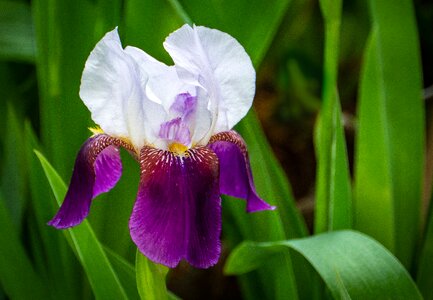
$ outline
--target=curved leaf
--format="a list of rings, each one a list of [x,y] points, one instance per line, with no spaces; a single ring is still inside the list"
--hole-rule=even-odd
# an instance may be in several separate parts
[[[337,299],[346,299],[350,298],[355,299],[422,299],[417,287],[406,270],[394,256],[380,244],[371,238],[358,232],[348,230],[346,231],[336,231],[306,238],[276,242],[261,243],[245,242],[235,249],[229,257],[225,269],[227,274],[241,274],[252,270],[265,263],[272,256],[290,249],[296,251],[306,258],[323,279],[333,296]]]

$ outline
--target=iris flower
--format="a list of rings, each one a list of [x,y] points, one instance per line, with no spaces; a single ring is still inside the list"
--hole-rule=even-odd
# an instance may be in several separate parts
[[[217,263],[221,249],[220,241],[221,225],[221,193],[245,199],[247,212],[274,209],[257,195],[254,185],[245,142],[240,135],[231,129],[245,116],[251,106],[255,91],[255,72],[250,59],[242,46],[231,36],[218,30],[197,26],[185,25],[167,37],[163,45],[174,61],[174,66],[167,66],[139,49],[131,46],[123,48],[116,29],[107,33],[97,44],[86,62],[81,81],[80,97],[91,112],[92,119],[99,127],[89,139],[85,141],[78,153],[68,191],[61,207],[49,224],[60,229],[67,228],[80,224],[87,215],[93,198],[113,188],[121,176],[122,169],[119,148],[123,147],[139,162],[141,171],[137,197],[129,222],[130,235],[140,251],[153,261],[174,268],[183,258],[197,268],[207,268]]]

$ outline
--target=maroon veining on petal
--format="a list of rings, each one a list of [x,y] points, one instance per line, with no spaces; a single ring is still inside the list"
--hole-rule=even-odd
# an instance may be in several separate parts
[[[103,134],[101,134],[90,138],[83,144],[77,156],[75,163],[72,178],[65,199],[56,215],[48,224],[59,229],[68,228],[79,224],[88,215],[92,199],[101,193],[106,192],[113,188],[121,176],[122,168],[118,147],[122,146],[133,152],[133,149],[131,146],[122,141]]]
[[[145,146],[141,151],[140,159],[141,171],[140,186],[129,224],[132,238],[141,252],[152,260],[170,267],[174,267],[184,258],[192,265],[199,268],[207,268],[217,263],[220,253],[221,211],[221,202],[219,194],[218,177],[218,160],[216,156],[209,148],[199,147],[188,150],[183,157],[170,152]]]
[[[208,147],[214,151],[218,157],[220,168],[220,190],[222,194],[240,198],[247,200],[247,212],[252,212],[264,210],[272,210],[276,208],[271,206],[258,196],[255,188],[246,145],[241,136],[236,132],[232,130],[232,131],[221,132],[211,137]]]

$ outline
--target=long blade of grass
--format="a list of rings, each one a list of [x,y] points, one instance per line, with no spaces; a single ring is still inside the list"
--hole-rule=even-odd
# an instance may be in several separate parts
[[[338,98],[337,83],[341,14],[342,1],[332,1],[322,0],[320,3],[325,25],[324,79],[323,86],[323,101],[316,129],[315,141],[317,162],[316,204],[315,219],[315,232],[323,232],[329,230],[352,228],[352,206],[350,177],[345,139],[341,118],[341,109]]]
[[[33,62],[35,58],[35,40],[30,5],[24,2],[12,1],[0,1],[0,58],[9,60],[13,60],[29,62]]]
[[[124,25],[124,37],[125,45],[133,45],[144,50],[149,54],[158,59],[167,63],[172,64],[172,60],[163,47],[162,43],[167,35],[184,24],[183,16],[178,15],[177,11],[175,11],[170,3],[166,1],[152,0],[130,0],[126,3]],[[158,28],[158,30],[152,30],[152,28]]]
[[[105,247],[104,246],[104,250],[123,287],[129,299],[140,299],[137,288],[136,279],[136,274],[134,266],[132,265],[122,257],[109,248]]]
[[[114,268],[118,274],[119,278],[124,286],[130,299],[139,299],[139,296],[137,288],[136,279],[136,272],[134,266],[115,253],[109,248],[105,248],[108,257]],[[181,299],[169,291],[167,291],[168,295],[168,299],[175,300]]]
[[[429,300],[433,299],[433,258],[432,260],[433,254],[433,208],[432,201],[430,201],[430,205],[424,237],[420,253],[420,257],[418,261],[418,268],[416,280],[419,288],[425,300]],[[433,201],[433,194],[431,198]]]
[[[62,177],[66,178],[70,176],[76,152],[89,134],[87,129],[91,124],[88,110],[79,98],[79,88],[81,76],[85,61],[97,40],[102,37],[101,27],[96,26],[99,22],[96,2],[84,0],[69,1],[55,0],[34,0],[32,6],[37,47],[36,64],[40,98],[41,134],[43,143],[47,152],[52,159],[54,165]]]
[[[307,231],[305,223],[295,205],[295,200],[293,196],[290,184],[282,168],[273,154],[270,146],[266,139],[262,128],[254,112],[252,110],[236,128],[243,137],[247,143],[252,167],[255,174],[259,174],[255,178],[255,183],[262,196],[272,202],[278,208],[275,212],[279,217],[284,234],[288,238],[302,237],[307,235]],[[268,174],[268,176],[260,176],[264,173]]]
[[[6,294],[12,299],[48,299],[49,292],[39,276],[36,273],[19,239],[19,234],[13,223],[3,198],[0,194],[0,282]]]
[[[21,229],[26,197],[27,177],[25,171],[25,158],[23,134],[23,129],[21,121],[14,110],[13,106],[8,104],[6,120],[7,118],[7,128],[4,140],[4,155],[3,159],[4,163],[2,167],[0,185],[3,192],[5,204],[9,211],[13,222],[19,233]]]
[[[93,291],[96,297],[100,299],[127,299],[127,296],[121,284],[117,275],[113,269],[104,251],[102,246],[97,239],[89,223],[85,219],[80,225],[68,230],[79,258],[87,275]],[[40,152],[35,151],[40,161],[54,194],[59,206],[66,193],[66,186],[60,177],[57,173]]]
[[[73,253],[69,248],[65,240],[60,231],[54,230],[46,224],[52,217],[55,213],[58,206],[54,200],[51,201],[52,196],[49,191],[50,187],[44,175],[43,171],[40,167],[40,163],[34,153],[34,149],[40,150],[41,149],[38,141],[29,122],[26,122],[25,127],[26,161],[27,161],[31,199],[31,204],[35,217],[40,237],[39,244],[43,245],[44,253],[44,270],[50,283],[50,291],[54,298],[75,299],[80,296],[80,279],[76,275],[80,270],[80,266],[78,265]]]
[[[163,300],[168,299],[168,295],[165,281],[165,277],[168,271],[167,267],[153,263],[141,253],[137,249],[136,266],[136,274],[137,286],[141,299],[145,300]]]
[[[242,0],[238,1],[223,0],[217,1],[189,1],[177,0],[182,6],[184,10],[192,21],[196,24],[218,29],[228,33],[236,38],[244,47],[256,66],[259,66],[270,45],[291,1],[287,0],[253,1]],[[243,17],[238,17],[241,11]]]
[[[424,111],[421,96],[421,72],[416,24],[412,4],[409,0],[401,1],[396,6],[394,1],[370,1],[372,16],[372,31],[365,54],[365,62],[362,70],[359,101],[359,127],[356,144],[355,176],[356,220],[356,228],[374,237],[394,253],[407,268],[411,265],[417,240],[419,236],[421,190],[424,156]]]
[[[240,274],[251,271],[267,261],[271,257],[291,249],[303,255],[317,271],[326,284],[335,299],[376,299],[422,299],[417,287],[406,270],[394,256],[380,244],[366,235],[353,231],[346,230],[320,234],[316,236],[300,239],[284,241],[263,243],[245,242],[236,248],[228,259],[225,271],[232,274]]]

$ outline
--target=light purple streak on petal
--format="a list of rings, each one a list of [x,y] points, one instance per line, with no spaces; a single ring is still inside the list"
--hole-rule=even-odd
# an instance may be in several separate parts
[[[98,155],[94,163],[95,183],[93,189],[93,198],[97,196],[102,193],[106,192],[112,189],[116,184],[120,178],[122,173],[122,167],[120,155],[118,148],[113,146],[108,146]]]
[[[180,117],[178,117],[162,124],[161,125],[159,133],[159,137],[167,140],[180,143],[184,145],[189,145],[191,141],[191,137],[189,129],[185,123],[184,123]]]
[[[149,147],[144,147],[141,152],[141,176],[138,194],[129,223],[131,237],[143,254],[155,262],[163,264],[169,267],[175,267],[182,259],[186,259],[191,265],[200,268],[207,268],[216,264],[220,255],[221,209],[218,181],[218,158],[209,148],[201,147],[188,150],[189,156],[183,157],[177,156],[169,152]]]
[[[121,163],[118,149],[112,145],[118,146],[124,143],[106,135],[98,135],[88,139],[81,148],[76,159],[70,184],[65,198],[59,210],[52,220],[47,223],[59,229],[68,228],[80,224],[88,214],[90,209],[91,201],[96,195],[109,190],[116,184],[121,174]]]
[[[193,96],[192,96],[188,93],[182,93],[176,96],[176,98],[169,111],[180,114],[182,119],[184,122],[188,122],[190,118],[194,113],[196,111],[197,103],[197,97]]]
[[[254,212],[264,210],[272,210],[276,207],[271,206],[259,197],[256,192],[248,156],[245,143],[239,134],[234,131],[227,131],[216,134],[212,137],[208,146],[211,149],[215,152],[218,157],[220,166],[220,192],[227,195],[240,198],[247,200],[246,212]]]

